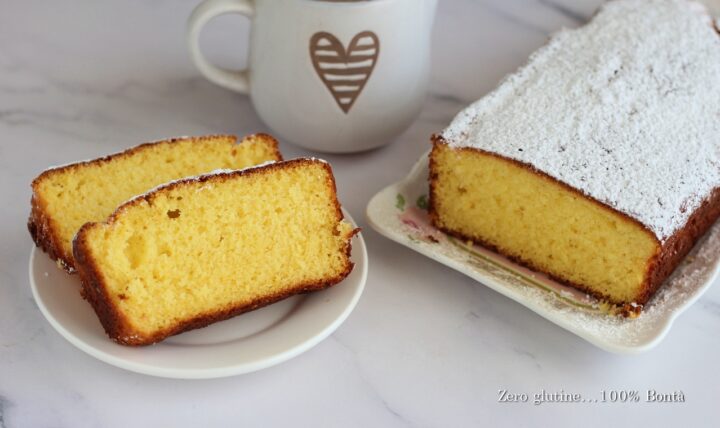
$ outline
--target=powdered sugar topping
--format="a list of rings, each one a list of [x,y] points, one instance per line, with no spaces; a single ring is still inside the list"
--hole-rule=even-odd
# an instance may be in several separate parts
[[[528,65],[511,75],[493,92],[462,111],[442,134],[452,147],[474,147],[523,162],[638,220],[663,241],[685,224],[692,213],[720,183],[720,37],[698,5],[684,0],[615,0],[606,4],[592,22],[580,29],[562,31],[553,36],[550,42],[531,57]]]

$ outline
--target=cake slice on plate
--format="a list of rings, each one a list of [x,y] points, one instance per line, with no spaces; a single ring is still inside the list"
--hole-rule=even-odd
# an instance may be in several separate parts
[[[46,170],[32,182],[31,212],[28,227],[35,243],[62,267],[72,272],[75,266],[72,254],[72,238],[83,224],[90,221],[102,221],[114,211],[119,204],[160,184],[176,179],[208,172],[221,168],[243,168],[265,162],[282,160],[276,140],[268,135],[258,134],[245,137],[238,143],[236,137],[224,135],[189,138],[182,138],[143,144],[120,153],[89,161],[76,163]]]
[[[697,240],[720,215],[720,36],[701,5],[683,0],[617,0],[606,3],[590,23],[580,29],[561,31],[532,56],[528,64],[507,78],[495,91],[462,111],[442,134],[434,138],[430,161],[430,212],[434,225],[448,233],[480,243],[560,281],[617,304],[641,308],[678,265]]]
[[[297,159],[242,170],[221,172],[169,183],[123,204],[106,221],[84,224],[74,240],[76,266],[83,282],[83,294],[93,307],[108,335],[117,342],[128,345],[146,345],[187,330],[201,327],[269,304],[293,295],[326,288],[343,280],[352,270],[350,239],[358,231],[343,219],[330,166],[321,160]]]

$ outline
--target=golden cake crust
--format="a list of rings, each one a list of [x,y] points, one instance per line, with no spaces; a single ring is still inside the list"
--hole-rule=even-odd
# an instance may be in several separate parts
[[[290,291],[262,297],[248,303],[225,309],[206,313],[178,323],[148,336],[141,336],[135,333],[126,318],[118,308],[114,306],[109,296],[108,288],[95,259],[90,256],[86,236],[88,230],[102,223],[86,223],[77,234],[73,242],[73,251],[82,285],[82,295],[92,306],[108,336],[120,344],[132,346],[141,346],[153,344],[173,335],[199,328],[254,310],[296,295],[325,289],[340,282],[350,274],[355,264],[350,261],[352,239],[348,239],[345,255],[348,261],[348,267],[337,276],[325,278],[318,282],[296,284]],[[291,168],[313,162],[307,159],[295,159],[293,160],[240,170],[220,175],[207,175],[173,182],[161,188],[131,200],[122,205],[107,219],[106,223],[113,223],[120,212],[128,207],[151,201],[159,193],[186,186],[190,183],[198,181],[202,182],[219,183],[238,176],[264,174],[274,169]],[[328,172],[327,186],[332,190],[332,194],[336,196],[336,187],[330,164],[322,163]],[[339,202],[336,197],[334,201],[338,222],[344,218]],[[351,237],[359,232],[361,228],[355,228],[351,233]]]
[[[74,273],[74,268],[71,261],[69,263],[70,258],[64,255],[60,244],[60,240],[57,234],[57,229],[54,225],[52,219],[46,215],[45,202],[34,190],[31,199],[31,212],[28,221],[27,226],[34,243],[41,249],[64,270],[70,273]],[[35,189],[36,181],[33,181],[33,189]]]
[[[51,217],[47,215],[46,204],[38,191],[39,183],[51,176],[90,165],[99,165],[131,156],[136,153],[153,146],[170,144],[187,139],[186,137],[179,137],[170,139],[140,144],[123,151],[96,159],[74,163],[59,167],[46,170],[34,179],[32,183],[31,210],[27,226],[34,243],[62,268],[69,273],[75,273],[75,268],[72,255],[64,254],[57,228]],[[267,134],[259,133],[243,137],[237,144],[248,138],[260,138],[271,145],[278,160],[282,160],[282,156],[279,150],[277,139]],[[218,134],[191,138],[195,144],[220,138],[238,139],[234,136]]]
[[[661,244],[653,233],[645,225],[623,213],[595,199],[533,167],[522,162],[476,148],[463,147],[452,150],[480,153],[494,157],[521,167],[535,174],[538,178],[551,181],[606,210],[613,212],[625,220],[641,227],[657,242],[658,252],[647,262],[645,278],[641,290],[634,303],[642,306],[647,302],[693,247],[696,242],[712,225],[720,216],[720,188],[715,188],[712,194],[692,214],[686,224]],[[473,242],[489,249],[525,267],[545,274],[558,282],[583,291],[600,299],[618,304],[625,304],[629,302],[615,302],[609,296],[601,295],[582,284],[576,283],[544,271],[530,261],[520,259],[505,252],[477,236],[471,236],[443,227],[438,217],[436,187],[437,174],[433,172],[436,164],[435,154],[438,146],[448,144],[440,135],[433,135],[431,140],[433,147],[429,159],[429,195],[428,208],[431,221],[434,226],[446,233],[464,240]],[[634,311],[628,306],[627,311]]]

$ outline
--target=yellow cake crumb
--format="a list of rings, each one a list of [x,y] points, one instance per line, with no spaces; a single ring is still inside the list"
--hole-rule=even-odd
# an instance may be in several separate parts
[[[644,292],[650,262],[660,250],[660,244],[652,233],[636,222],[529,168],[504,158],[473,149],[454,149],[439,143],[433,147],[431,172],[433,221],[438,227],[491,247],[531,267],[584,289],[615,303],[633,302]]]
[[[74,264],[72,253],[72,239],[80,227],[87,222],[104,220],[123,202],[156,186],[171,180],[199,174],[222,168],[237,169],[272,160],[282,160],[275,141],[272,137],[260,134],[246,137],[238,144],[235,136],[213,136],[178,139],[145,144],[105,158],[70,165],[46,171],[33,181],[33,213],[29,223],[37,243],[71,269]]]
[[[143,344],[159,340],[169,335],[269,303],[296,293],[323,288],[339,281],[350,272],[349,245],[355,228],[343,220],[336,197],[333,177],[329,166],[321,161],[301,159],[243,171],[219,174],[200,180],[187,180],[168,186],[122,206],[107,222],[87,224],[79,233],[75,246],[80,272],[87,285],[85,291],[111,337],[125,344]],[[103,313],[104,306],[112,308],[112,316]]]

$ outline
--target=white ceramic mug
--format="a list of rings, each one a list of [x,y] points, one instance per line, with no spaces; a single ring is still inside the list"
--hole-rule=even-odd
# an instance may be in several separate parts
[[[216,84],[235,91],[249,94],[260,117],[279,137],[307,148],[324,152],[343,153],[367,150],[389,143],[412,123],[422,107],[429,79],[431,33],[437,0],[374,0],[352,1],[306,0],[205,0],[192,12],[188,27],[188,42],[192,59],[203,74]],[[252,19],[248,66],[246,70],[226,70],[210,63],[199,50],[199,36],[202,28],[211,18],[226,13],[239,13]]]

